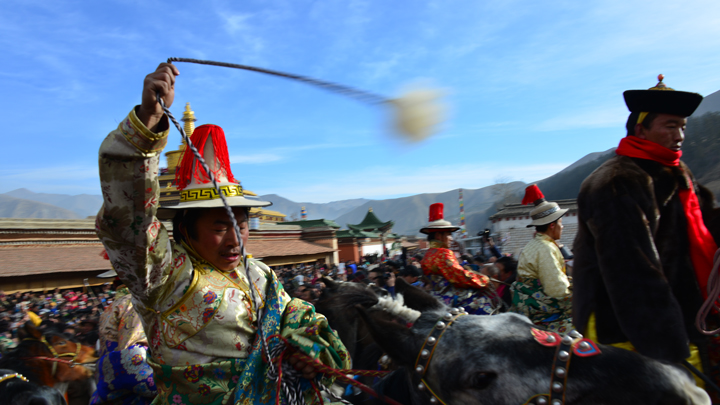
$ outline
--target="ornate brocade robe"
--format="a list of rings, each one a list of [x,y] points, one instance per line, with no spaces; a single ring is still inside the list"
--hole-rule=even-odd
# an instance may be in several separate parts
[[[140,315],[151,353],[148,363],[153,367],[158,394],[154,403],[171,404],[219,404],[275,401],[275,386],[267,378],[255,337],[258,327],[262,327],[266,337],[280,333],[298,349],[333,367],[348,368],[349,360],[346,350],[323,316],[315,313],[312,307],[303,301],[291,300],[279,284],[275,275],[266,265],[252,259],[248,260],[250,280],[241,266],[230,272],[219,271],[193,253],[190,248],[170,240],[166,229],[156,216],[159,197],[158,170],[159,154],[165,145],[168,131],[153,133],[142,124],[133,110],[104,141],[100,149],[100,175],[104,204],[97,217],[96,230],[119,276],[132,293],[136,311]],[[262,307],[266,315],[262,323],[258,323],[257,314]],[[255,290],[258,302],[252,302],[250,287]],[[167,118],[160,123],[167,129]],[[289,306],[293,312],[285,311]]]

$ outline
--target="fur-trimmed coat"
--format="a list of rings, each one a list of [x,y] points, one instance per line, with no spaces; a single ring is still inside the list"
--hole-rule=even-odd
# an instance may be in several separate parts
[[[719,211],[713,209],[714,197],[710,191],[696,183],[689,170],[683,162],[679,167],[668,167],[654,161],[622,156],[615,156],[602,165],[583,182],[578,198],[579,216],[578,232],[574,244],[574,271],[573,323],[581,333],[585,332],[590,314],[595,312],[597,336],[600,343],[607,344],[630,341],[639,352],[652,358],[676,362],[689,357],[688,342],[702,343],[704,339],[694,326],[695,316],[703,301],[695,276],[689,252],[686,217],[677,191],[688,186],[680,168],[684,169],[691,179],[703,212],[704,221],[709,230],[714,232],[710,223]],[[718,242],[718,233],[713,234]]]

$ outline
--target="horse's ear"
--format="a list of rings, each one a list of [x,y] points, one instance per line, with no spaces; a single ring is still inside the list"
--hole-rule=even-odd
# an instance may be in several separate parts
[[[42,332],[36,327],[32,321],[29,321],[24,324],[24,326],[18,330],[18,336],[20,339],[29,338],[39,339],[42,338]]]
[[[326,288],[333,290],[337,289],[338,285],[338,283],[331,279],[327,277],[322,277],[321,281],[325,284]]]
[[[406,282],[402,277],[397,278],[395,288],[398,293],[402,293],[404,298],[404,305],[410,308],[422,312],[441,309],[445,306],[435,297],[423,290]]]
[[[413,366],[421,344],[413,332],[407,327],[396,322],[385,320],[380,317],[375,317],[360,305],[356,305],[356,309],[361,317],[368,327],[370,333],[375,341],[383,350],[386,353],[399,364],[411,367]]]

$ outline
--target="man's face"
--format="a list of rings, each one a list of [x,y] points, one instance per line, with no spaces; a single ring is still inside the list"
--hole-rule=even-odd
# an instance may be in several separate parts
[[[548,235],[549,236],[555,240],[559,240],[561,237],[564,226],[562,224],[562,218],[560,218],[550,226],[547,233]]]
[[[653,121],[650,129],[646,129],[640,124],[636,125],[635,132],[640,139],[645,139],[677,152],[681,150],[682,144],[684,140],[684,131],[687,123],[687,119],[681,116],[666,114],[658,114]]]
[[[452,240],[452,236],[451,232],[437,232],[436,235],[436,240],[443,244],[446,247],[450,247]]]
[[[238,241],[230,219],[224,208],[205,209],[195,224],[197,239],[190,239],[191,245],[201,257],[221,271],[230,271],[237,267],[242,259],[240,255],[240,245]],[[240,230],[243,246],[247,243],[249,232],[245,210],[241,208],[234,208],[233,211]]]

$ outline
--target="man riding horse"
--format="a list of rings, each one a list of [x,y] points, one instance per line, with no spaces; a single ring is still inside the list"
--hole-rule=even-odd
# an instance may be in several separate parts
[[[485,295],[488,291],[488,277],[463,268],[449,247],[452,240],[451,233],[460,229],[444,219],[444,206],[441,202],[430,205],[428,225],[421,229],[421,233],[427,234],[430,247],[421,263],[423,272],[430,282],[433,294],[444,301],[448,305],[456,307],[464,307],[469,313],[481,315],[493,314],[494,306],[491,299]]]
[[[248,241],[248,208],[271,205],[267,202],[245,198],[242,188],[231,172],[224,132],[216,125],[204,125],[197,128],[191,138],[213,173],[235,216],[241,235],[240,240],[217,192],[188,149],[177,170],[176,182],[181,194],[180,204],[159,209],[158,165],[160,153],[166,144],[169,124],[157,99],[158,94],[168,107],[173,103],[175,78],[180,73],[174,65],[165,63],[145,78],[141,105],[136,107],[102,143],[99,162],[104,204],[97,217],[97,231],[119,276],[129,289],[146,333],[151,354],[147,361],[153,369],[158,395],[155,404],[205,404],[272,403],[278,397],[277,384],[267,376],[268,365],[258,333],[265,338],[280,335],[295,349],[331,367],[348,368],[349,359],[345,349],[322,315],[315,314],[313,307],[286,294],[273,271],[261,262],[243,256],[241,247]],[[301,361],[290,362],[303,374],[302,385],[309,403],[316,399],[307,380],[316,381],[314,368]],[[173,241],[159,218],[173,219]]]

